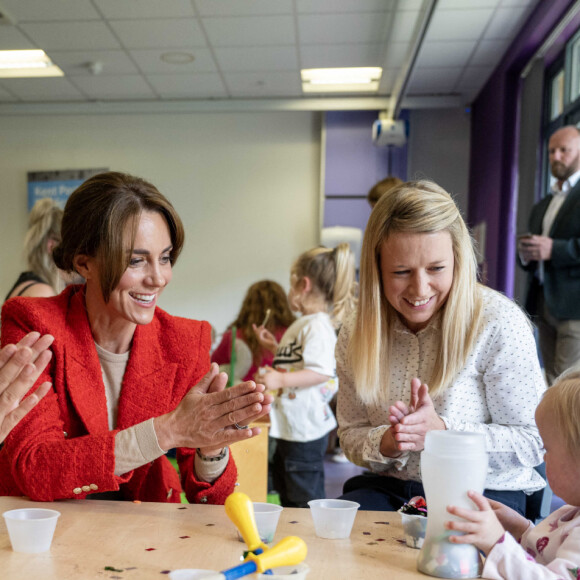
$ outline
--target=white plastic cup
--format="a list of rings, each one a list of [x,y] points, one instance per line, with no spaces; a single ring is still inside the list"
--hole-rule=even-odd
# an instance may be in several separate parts
[[[257,574],[257,580],[304,580],[311,569],[304,563],[293,566],[288,566],[271,569],[272,575],[264,574]]]
[[[407,546],[418,549],[422,547],[425,538],[427,525],[427,518],[428,517],[416,514],[407,514],[398,510],[401,516],[404,533]]]
[[[361,504],[352,501],[337,499],[317,499],[308,502],[313,520],[316,533],[318,537],[329,539],[343,539],[349,537],[353,526],[357,511]]]
[[[255,521],[261,541],[267,544],[273,543],[278,523],[283,507],[279,505],[262,502],[253,502]],[[244,541],[238,530],[238,539],[242,542]]]
[[[16,552],[31,553],[39,553],[49,551],[58,519],[61,514],[56,510],[37,508],[24,508],[7,511],[3,513],[13,550]]]

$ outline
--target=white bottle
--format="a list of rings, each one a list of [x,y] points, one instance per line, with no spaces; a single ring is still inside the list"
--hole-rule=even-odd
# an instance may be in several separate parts
[[[447,505],[476,509],[466,492],[473,490],[482,493],[484,488],[488,464],[484,434],[453,431],[431,431],[426,434],[424,450],[421,454],[421,464],[422,480],[426,496],[428,515],[426,535],[424,543],[418,558],[418,570],[426,574],[441,578],[473,578],[481,575],[482,563],[478,549],[470,544],[454,544],[447,541],[450,535],[459,533],[444,529],[445,521],[462,519],[447,513]]]

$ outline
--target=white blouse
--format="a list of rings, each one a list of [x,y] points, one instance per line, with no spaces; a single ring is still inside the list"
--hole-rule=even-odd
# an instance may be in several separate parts
[[[477,432],[485,434],[489,461],[486,489],[523,491],[530,493],[544,487],[546,483],[533,467],[544,461],[542,443],[534,419],[535,410],[546,387],[538,360],[533,332],[526,316],[516,304],[501,294],[486,287],[481,287],[483,298],[483,319],[482,330],[466,363],[451,387],[433,401],[435,409],[449,430]],[[424,329],[415,334],[397,320],[390,367],[391,397],[384,405],[365,405],[357,395],[352,371],[347,362],[347,348],[355,319],[354,313],[345,323],[340,332],[336,348],[337,372],[339,380],[338,407],[339,437],[346,456],[354,463],[377,473],[405,480],[421,481],[419,452],[406,452],[394,459],[383,456],[379,450],[383,434],[389,428],[388,407],[399,400],[409,404],[411,379],[417,377],[427,382],[433,370],[439,345],[439,318],[435,319]]]

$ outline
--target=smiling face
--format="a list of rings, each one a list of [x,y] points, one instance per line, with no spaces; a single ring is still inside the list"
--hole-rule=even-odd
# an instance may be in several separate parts
[[[544,444],[545,453],[544,458],[546,469],[546,475],[550,486],[554,494],[570,505],[580,506],[580,488],[578,484],[580,477],[580,465],[579,458],[574,456],[567,448],[565,438],[561,426],[555,420],[548,401],[542,401],[536,410],[535,419]]]
[[[451,235],[446,231],[432,233],[412,233],[396,232],[391,234],[382,244],[380,252],[380,266],[384,295],[391,306],[398,312],[406,326],[414,332],[423,329],[446,302],[453,283],[454,258]]]
[[[172,266],[170,256],[172,241],[166,220],[160,213],[145,211],[140,216],[129,265],[111,294],[108,302],[104,301],[100,285],[98,258],[86,258],[83,274],[87,280],[87,290],[86,299],[93,332],[97,334],[104,329],[134,328],[134,326],[147,324],[152,321],[156,304],[161,293],[172,277]],[[126,244],[129,252],[130,227],[127,226]]]

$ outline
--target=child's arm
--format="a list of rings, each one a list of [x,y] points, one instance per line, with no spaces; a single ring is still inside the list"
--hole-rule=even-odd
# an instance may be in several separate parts
[[[257,381],[265,385],[268,390],[276,390],[282,388],[292,387],[297,388],[304,388],[327,382],[331,377],[308,369],[304,369],[299,371],[289,373],[277,371],[267,366],[263,373],[255,376]]]
[[[262,347],[271,352],[275,354],[278,347],[278,343],[273,333],[267,330],[263,325],[258,327],[256,324],[253,324],[253,329],[259,342]]]

